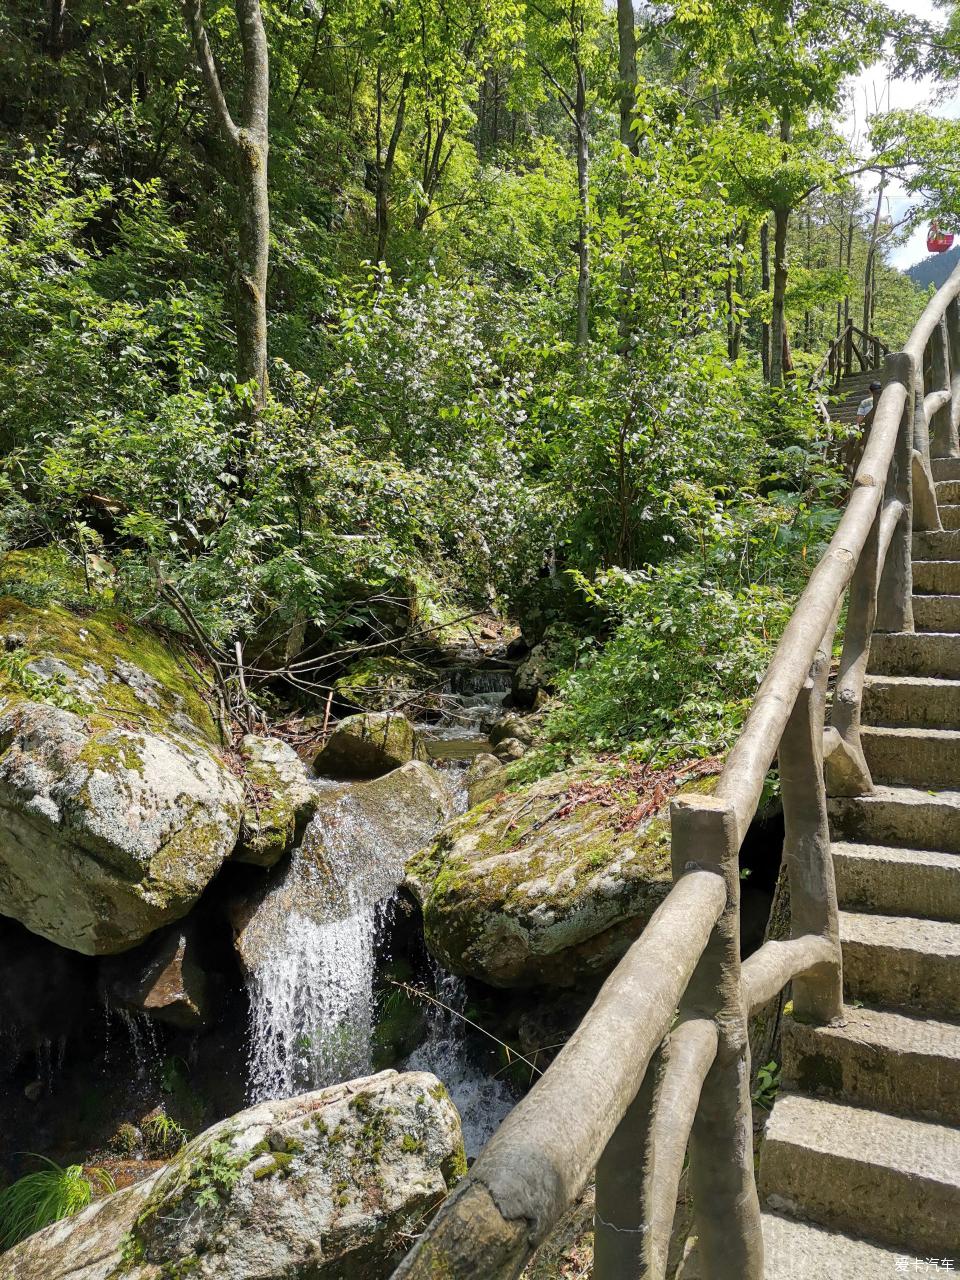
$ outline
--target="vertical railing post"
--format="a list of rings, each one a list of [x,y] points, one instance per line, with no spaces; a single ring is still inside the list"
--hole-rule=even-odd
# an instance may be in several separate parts
[[[595,1198],[593,1280],[636,1280],[647,1273],[645,1226],[649,1221],[652,1207],[649,1201],[649,1176],[652,1172],[651,1133],[657,1087],[664,1060],[662,1047],[651,1061],[639,1091],[607,1145],[597,1166]]]
[[[960,302],[955,298],[946,307],[947,342],[950,377],[951,400],[949,416],[950,430],[950,457],[960,456]]]
[[[763,1247],[759,1203],[754,1173],[749,1044],[741,978],[740,929],[739,829],[735,808],[717,796],[676,796],[671,805],[673,870],[675,878],[692,866],[712,869],[724,878],[728,901],[681,1003],[682,1015],[713,1017],[718,1028],[718,1054],[704,1081],[699,1107],[690,1138],[690,1181],[703,1280],[763,1280]]]
[[[839,935],[838,906],[831,849],[823,764],[823,746],[826,693],[838,608],[826,632],[807,679],[798,696],[779,746],[779,762],[785,829],[783,855],[789,878],[792,937],[816,934],[830,941],[836,960],[793,979],[792,994],[796,1015],[825,1024],[841,1017],[843,1009],[842,962]]]
[[[853,328],[852,321],[849,321],[844,336],[844,374],[849,377],[852,373],[853,357]]]
[[[917,411],[925,429],[922,395],[922,381],[911,357],[902,352],[888,356],[885,365],[885,379],[886,383],[899,382],[906,388],[903,416],[887,480],[886,497],[897,499],[902,505],[902,512],[885,558],[878,587],[875,629],[882,632],[914,631],[912,603],[913,453],[917,445]],[[918,381],[920,385],[919,395],[915,392]]]
[[[931,391],[951,390],[947,322],[946,315],[943,315],[933,332],[930,343]],[[949,402],[933,413],[929,426],[931,439],[931,454],[936,457],[950,456],[953,449],[953,442],[951,438],[951,416]]]

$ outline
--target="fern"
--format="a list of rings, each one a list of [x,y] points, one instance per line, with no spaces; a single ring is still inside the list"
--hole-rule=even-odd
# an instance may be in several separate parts
[[[64,1168],[44,1157],[35,1156],[46,1166],[20,1178],[0,1193],[0,1246],[8,1248],[54,1222],[75,1215],[88,1206],[96,1194],[111,1194],[116,1188],[112,1177],[107,1171],[100,1169],[85,1170],[83,1165],[70,1165]]]

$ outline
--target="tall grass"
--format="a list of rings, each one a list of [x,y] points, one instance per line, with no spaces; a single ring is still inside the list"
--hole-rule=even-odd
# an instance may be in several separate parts
[[[78,1213],[89,1205],[96,1193],[112,1193],[116,1188],[111,1175],[103,1169],[86,1169],[81,1165],[60,1166],[45,1157],[35,1156],[45,1167],[21,1177],[0,1193],[0,1247],[6,1249],[54,1222]]]

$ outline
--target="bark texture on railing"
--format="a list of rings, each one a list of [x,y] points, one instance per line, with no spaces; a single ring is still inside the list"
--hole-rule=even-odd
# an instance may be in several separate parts
[[[875,418],[838,528],[792,614],[713,794],[677,797],[672,804],[673,889],[608,979],[572,1038],[528,1095],[514,1108],[396,1273],[395,1280],[506,1280],[516,1276],[559,1219],[596,1175],[594,1280],[663,1280],[682,1166],[687,1151],[703,1280],[763,1280],[763,1247],[753,1159],[747,1019],[792,982],[796,1015],[825,1024],[842,1014],[842,964],[826,795],[862,795],[874,789],[860,742],[860,708],[873,631],[912,631],[911,530],[940,528],[930,457],[960,456],[960,267],[925,309],[903,352],[887,356]],[[785,826],[784,861],[790,882],[791,937],[766,943],[741,964],[739,852],[775,758],[779,762]],[[848,601],[837,684],[827,721],[827,680],[844,599]]]

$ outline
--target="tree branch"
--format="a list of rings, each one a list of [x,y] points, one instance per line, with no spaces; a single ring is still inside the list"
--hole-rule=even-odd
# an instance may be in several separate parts
[[[230,112],[215,63],[212,49],[204,25],[201,6],[202,0],[182,0],[182,8],[200,71],[206,87],[209,101],[219,124],[229,139],[234,143],[238,140],[239,132]]]

